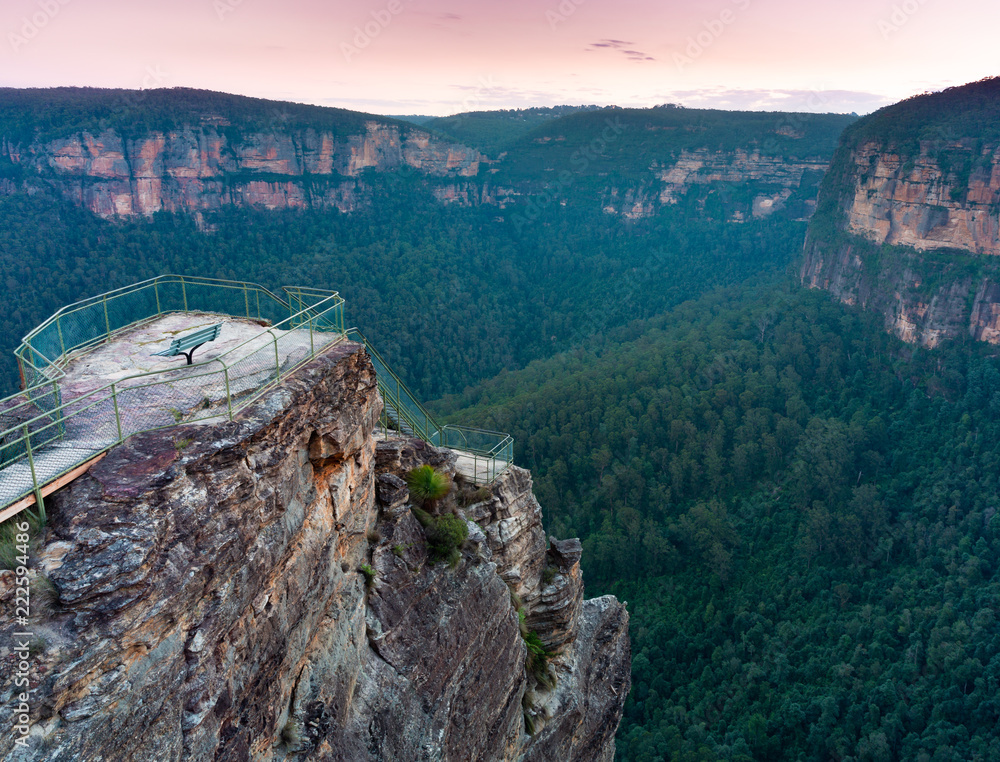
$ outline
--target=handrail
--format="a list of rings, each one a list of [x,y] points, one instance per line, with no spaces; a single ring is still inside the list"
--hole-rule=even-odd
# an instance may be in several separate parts
[[[513,438],[508,434],[488,430],[450,425],[440,426],[425,409],[362,333],[356,328],[351,327],[344,332],[347,337],[364,345],[375,367],[378,386],[384,402],[383,415],[383,425],[414,435],[434,446],[452,449],[464,454],[471,459],[471,473],[465,474],[477,483],[489,483],[509,468],[513,460]],[[404,423],[411,431],[405,431]]]
[[[438,435],[439,427],[431,416],[399,377],[389,366],[375,348],[355,326],[346,330],[345,333],[350,340],[357,340],[365,346],[376,369],[376,375],[384,402],[392,403],[394,412],[412,428],[415,435],[430,443]],[[392,385],[388,383],[386,376],[392,380]],[[419,417],[414,415],[413,410],[419,412]]]
[[[9,489],[0,502],[0,509],[34,492],[41,512],[45,509],[40,488],[102,451],[109,449],[134,434],[175,425],[131,409],[127,399],[157,385],[189,383],[193,380],[216,376],[218,383],[200,388],[224,392],[217,402],[195,412],[191,421],[232,418],[283,377],[317,355],[316,332],[338,338],[320,343],[321,352],[345,339],[342,329],[343,299],[335,292],[310,289],[314,304],[296,311],[290,304],[258,284],[176,276],[162,276],[111,292],[83,300],[59,311],[27,335],[17,351],[23,374],[26,367],[46,379],[0,401],[0,468],[11,468],[27,460],[30,467],[30,484]],[[183,377],[176,377],[176,367],[135,374],[101,386],[67,402],[62,402],[58,382],[71,353],[77,358],[81,349],[91,350],[125,329],[179,310],[180,303],[196,312],[220,312],[260,320],[263,312],[287,317],[262,323],[262,330],[216,357],[186,366]],[[288,367],[282,368],[279,331],[309,330],[308,352]],[[109,302],[155,289],[155,311],[152,298],[132,303],[129,323],[116,314],[113,331]],[[240,291],[242,310],[231,310],[232,304],[224,305],[221,297],[214,302],[197,289]],[[35,340],[53,341],[52,326],[58,331],[61,353],[52,360],[31,343]],[[89,437],[66,439],[66,423],[86,414]],[[104,320],[83,326],[73,324],[74,316],[97,305]],[[40,476],[36,467],[45,454],[56,460],[55,470]],[[179,303],[171,306],[166,288],[173,285],[181,288]],[[262,310],[260,295],[279,311]],[[28,479],[7,473],[8,488],[15,478]],[[40,367],[35,365],[36,355],[46,362]],[[64,328],[75,340],[65,341]],[[54,404],[39,404],[51,396]],[[77,454],[61,454],[69,447]],[[261,345],[245,351],[254,342]]]
[[[242,314],[249,318],[262,318],[260,295],[286,315],[292,312],[290,304],[263,286],[249,282],[166,274],[78,301],[63,307],[26,335],[15,352],[21,370],[22,382],[25,387],[33,385],[29,380],[29,373],[47,380],[62,377],[60,363],[64,364],[71,353],[99,345],[116,333],[141,321],[172,312],[200,311],[189,305],[189,286],[193,289],[206,288],[244,293],[245,311],[226,310],[222,314]],[[150,291],[154,294],[156,309],[148,308],[132,314],[127,320],[115,320],[115,329],[111,328],[109,304],[117,308],[115,301]],[[92,308],[99,308],[96,328],[101,329],[85,331],[76,341],[67,341],[65,334],[79,331],[79,326],[71,323],[70,318]],[[170,297],[169,286],[180,286],[180,299],[175,301],[175,308],[164,308],[163,303]],[[59,352],[52,360],[38,345],[48,331],[50,345]],[[252,289],[255,295],[254,305],[256,310],[251,309],[249,293]],[[277,322],[277,313],[271,315],[271,322]],[[44,361],[40,366],[34,361],[39,358]],[[327,296],[336,295],[336,292],[326,292]]]
[[[283,286],[287,301],[264,287],[249,282],[171,275],[164,275],[67,305],[26,335],[16,352],[25,389],[0,401],[0,467],[8,484],[25,484],[0,493],[0,510],[34,492],[39,511],[44,514],[42,487],[135,434],[175,425],[184,414],[172,408],[161,408],[159,413],[130,401],[139,398],[144,390],[169,383],[175,395],[179,384],[215,376],[219,383],[199,385],[197,394],[217,392],[215,402],[206,395],[204,407],[187,407],[187,422],[232,418],[282,378],[330,347],[349,337],[361,342],[372,359],[383,400],[383,423],[442,447],[457,449],[461,458],[471,459],[472,480],[492,481],[512,463],[513,447],[509,434],[449,425],[440,427],[358,328],[344,329],[343,300],[338,293],[310,287]],[[219,355],[185,367],[186,373],[178,378],[175,367],[130,375],[89,391],[69,401],[63,401],[59,382],[69,361],[105,343],[125,330],[174,312],[203,312],[238,316],[259,322],[262,330]],[[279,333],[309,329],[308,351],[282,366]],[[84,416],[85,437],[68,438],[67,426]],[[164,423],[162,412],[170,409],[175,415],[174,423]],[[337,337],[317,345],[316,334]],[[11,471],[26,461],[28,466],[17,474]],[[168,405],[172,397],[163,395],[162,401]]]

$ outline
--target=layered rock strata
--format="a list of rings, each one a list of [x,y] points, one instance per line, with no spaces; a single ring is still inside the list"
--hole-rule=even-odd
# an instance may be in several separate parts
[[[869,237],[877,242],[910,246],[918,250],[960,248],[979,254],[1000,255],[1000,147],[978,147],[973,140],[951,142],[946,148],[924,142],[918,156],[909,159],[882,149],[876,143],[866,143],[852,153],[855,181],[847,213],[849,230]],[[942,166],[936,156],[943,151],[951,157],[962,156],[971,167],[967,177]]]
[[[811,230],[806,244],[801,276],[804,286],[828,290],[842,301],[882,313],[887,330],[910,343],[933,348],[948,340],[968,338],[1000,344],[1000,261],[992,258],[1000,252],[1000,148],[983,147],[973,140],[957,140],[943,146],[924,142],[917,156],[907,158],[869,141],[850,151],[843,178],[826,192],[840,194],[843,231],[852,234],[831,242]],[[940,156],[969,169],[967,175],[941,165]]]
[[[270,209],[335,208],[348,212],[367,202],[368,191],[362,177],[366,169],[385,173],[407,168],[427,177],[456,178],[477,176],[482,157],[476,150],[437,139],[420,130],[374,121],[366,122],[364,133],[344,136],[312,129],[278,129],[235,134],[217,120],[205,120],[200,124],[130,137],[110,128],[98,133],[83,131],[61,139],[25,144],[0,140],[0,157],[21,169],[24,184],[46,184],[61,196],[105,218],[148,216],[159,211],[197,213],[234,205]]]

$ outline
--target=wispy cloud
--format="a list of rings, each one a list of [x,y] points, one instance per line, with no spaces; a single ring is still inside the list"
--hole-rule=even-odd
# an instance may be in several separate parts
[[[634,49],[634,43],[629,41],[625,41],[613,39],[603,39],[596,42],[592,43],[585,49],[588,51],[607,49],[615,50],[625,55],[627,59],[636,62],[651,61],[655,61],[656,59],[644,52]]]
[[[777,89],[735,89],[720,87],[670,91],[662,95],[665,102],[676,102],[691,108],[711,108],[728,110],[828,112],[837,113],[868,113],[891,103],[895,100],[882,94],[863,91],[841,90]]]

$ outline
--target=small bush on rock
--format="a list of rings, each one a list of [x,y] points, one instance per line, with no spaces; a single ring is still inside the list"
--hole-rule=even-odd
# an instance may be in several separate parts
[[[446,474],[439,471],[428,465],[423,465],[413,469],[407,474],[405,479],[409,488],[410,496],[424,507],[431,509],[450,492],[452,485],[451,478]]]
[[[459,549],[468,537],[468,525],[463,519],[452,514],[447,514],[440,516],[432,516],[425,511],[415,507],[412,512],[424,528],[431,562],[446,561],[452,566],[456,565],[460,557]]]

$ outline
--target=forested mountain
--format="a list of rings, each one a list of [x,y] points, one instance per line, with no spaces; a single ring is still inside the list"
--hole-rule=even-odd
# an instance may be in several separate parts
[[[414,123],[434,130],[459,142],[475,147],[494,158],[517,141],[521,136],[550,121],[580,111],[600,111],[600,106],[565,106],[539,107],[523,109],[506,109],[487,111],[474,111],[416,121]]]
[[[787,263],[799,246],[819,178],[845,117],[673,110],[603,110],[546,118],[546,131],[518,144],[534,162],[550,137],[552,157],[530,177],[517,149],[496,165],[479,161],[476,150],[443,142],[411,125],[393,124],[381,117],[190,90],[116,91],[66,89],[0,92],[0,277],[17,302],[3,316],[0,362],[8,390],[17,382],[10,351],[31,327],[67,302],[166,271],[340,289],[348,302],[348,314],[405,373],[415,390],[429,399],[549,355],[632,319],[648,317],[708,290]],[[794,152],[812,162],[782,164]],[[609,119],[621,130],[606,140]],[[506,186],[497,178],[523,176]],[[623,167],[613,178],[605,169]]]
[[[640,316],[648,317],[717,285],[736,283],[762,269],[783,268],[800,246],[804,225],[778,217],[736,225],[702,214],[694,224],[683,209],[672,209],[654,219],[615,225],[564,210],[552,210],[520,231],[493,211],[440,206],[433,197],[416,190],[396,198],[387,191],[377,213],[333,214],[231,210],[212,215],[213,234],[202,233],[191,218],[161,213],[149,221],[112,223],[52,199],[14,195],[0,198],[0,278],[12,300],[1,316],[0,361],[8,391],[14,390],[17,377],[12,352],[23,334],[65,303],[164,272],[257,281],[269,284],[301,284],[338,290],[347,300],[347,320],[363,329],[390,362],[404,368],[406,381],[427,400],[586,340],[589,336]]]
[[[186,124],[199,124],[206,120],[231,128],[233,134],[277,127],[288,129],[306,127],[342,135],[357,134],[369,120],[402,124],[395,119],[343,109],[261,99],[213,91],[183,88],[137,90],[70,87],[36,89],[0,88],[0,133],[6,141],[27,143],[61,138],[84,131],[95,133],[108,129],[121,130],[131,135],[175,129]]]

